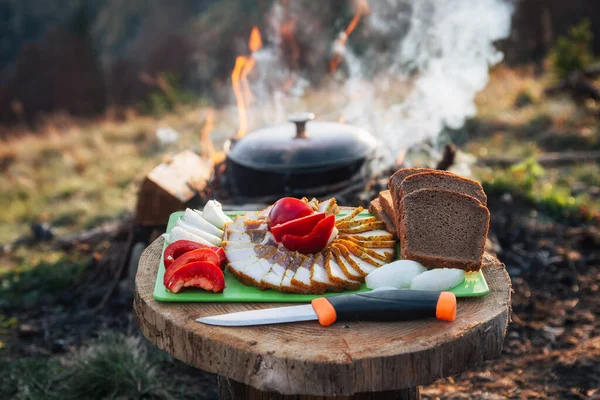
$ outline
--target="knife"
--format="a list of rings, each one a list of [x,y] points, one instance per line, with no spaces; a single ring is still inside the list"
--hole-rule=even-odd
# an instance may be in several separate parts
[[[446,321],[454,321],[456,316],[456,296],[450,292],[440,292],[409,290],[402,290],[391,288],[382,288],[367,292],[335,296],[327,298],[322,297],[312,300],[311,304],[258,310],[246,311],[199,318],[195,320],[205,324],[223,326],[246,326],[316,320],[323,326],[328,326],[337,321],[399,321],[420,319],[434,317]]]

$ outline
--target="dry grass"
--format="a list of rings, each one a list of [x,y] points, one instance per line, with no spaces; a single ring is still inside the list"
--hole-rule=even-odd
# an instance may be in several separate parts
[[[148,171],[162,160],[163,154],[187,148],[200,151],[199,133],[204,123],[204,110],[187,110],[159,119],[144,117],[131,118],[124,122],[102,121],[96,123],[47,125],[43,133],[26,132],[0,144],[0,160],[4,160],[0,182],[0,243],[7,243],[28,232],[28,224],[35,221],[49,223],[58,229],[58,233],[88,228],[110,219],[118,218],[133,209],[139,182]],[[161,146],[154,134],[158,126],[170,126],[181,133],[180,140],[175,144]]]
[[[597,114],[592,103],[591,108],[578,105],[567,95],[552,97],[544,96],[543,90],[551,81],[551,75],[536,77],[530,68],[514,69],[501,66],[492,71],[490,84],[477,96],[478,116],[459,131],[452,133],[464,150],[479,157],[494,156],[511,156],[534,160],[543,152],[577,151],[600,149],[600,131]],[[506,170],[498,168],[475,167],[473,172],[492,190],[498,190],[527,197],[541,208],[545,208],[555,217],[579,215],[577,210],[584,210],[584,216],[600,214],[600,170],[596,164],[591,164],[545,168],[538,176],[524,178],[519,168]]]

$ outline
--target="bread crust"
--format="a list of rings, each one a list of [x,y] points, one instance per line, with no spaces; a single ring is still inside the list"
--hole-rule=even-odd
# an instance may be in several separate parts
[[[429,168],[403,168],[396,171],[390,178],[388,182],[388,189],[393,192],[394,187],[399,187],[399,184],[408,176],[412,175],[412,174],[428,172],[437,171],[437,170]]]
[[[410,185],[415,186],[415,183],[421,189],[429,188],[434,189],[442,189],[454,191],[460,193],[466,194],[475,198],[481,202],[485,206],[487,203],[487,197],[481,185],[476,181],[445,171],[430,171],[408,175],[400,184],[400,197],[402,198],[414,190],[410,190]],[[426,185],[426,180],[440,178],[446,183],[454,183],[465,186],[466,190],[462,187],[456,189],[452,188],[435,186],[434,182],[431,187]]]

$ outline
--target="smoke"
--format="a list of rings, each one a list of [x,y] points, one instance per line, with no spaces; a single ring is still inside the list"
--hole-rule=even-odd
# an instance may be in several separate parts
[[[373,2],[371,18],[367,21],[373,29],[384,34],[408,29],[395,48],[384,58],[369,54],[357,60],[347,57],[347,62],[357,62],[377,77],[406,76],[411,82],[412,87],[407,97],[400,102],[387,105],[370,90],[367,97],[359,96],[365,100],[349,103],[344,109],[345,118],[374,132],[395,155],[401,149],[429,139],[435,140],[444,127],[459,129],[467,118],[476,115],[474,96],[487,85],[489,67],[501,61],[503,56],[494,46],[494,42],[508,36],[513,5],[502,0],[457,0],[449,1],[428,0],[392,1]],[[362,81],[365,76],[350,69],[351,74],[344,87],[351,93],[356,90],[354,81]],[[400,8],[404,9],[404,13],[393,13]]]
[[[444,128],[460,128],[468,118],[476,114],[475,95],[487,85],[489,68],[502,60],[503,55],[494,46],[495,42],[509,35],[513,4],[506,0],[370,0],[371,14],[360,21],[357,31],[348,40],[348,45],[343,49],[344,59],[342,66],[321,88],[336,94],[330,104],[346,122],[365,128],[380,140],[389,160],[394,159],[400,151],[428,140],[434,143]],[[252,109],[259,121],[283,121],[287,113],[298,111],[302,106],[319,113],[306,97],[311,70],[290,69],[282,50],[281,26],[290,13],[299,20],[310,21],[320,18],[318,8],[297,6],[291,10],[276,2],[268,15],[269,28],[266,33],[269,44],[257,54],[257,75],[251,87],[261,101]],[[321,43],[326,35],[312,25],[303,23],[304,30],[295,32],[299,36]],[[361,41],[361,52],[353,50],[352,41]],[[329,45],[329,53],[337,45],[332,41]]]

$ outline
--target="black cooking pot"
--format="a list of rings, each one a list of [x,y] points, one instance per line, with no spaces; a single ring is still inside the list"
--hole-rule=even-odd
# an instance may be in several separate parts
[[[227,164],[233,191],[238,196],[251,197],[277,195],[316,196],[327,193],[334,187],[339,187],[367,173],[369,161],[374,158],[377,145],[376,139],[365,130],[345,124],[329,122],[313,121],[315,115],[307,112],[291,115],[288,123],[264,128],[250,133],[233,144],[227,155]]]

